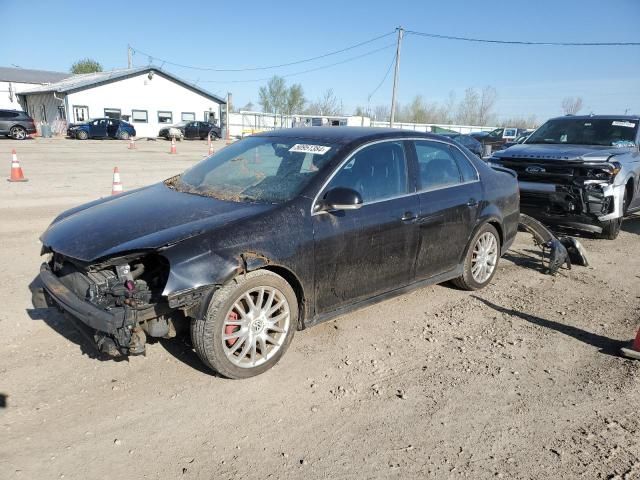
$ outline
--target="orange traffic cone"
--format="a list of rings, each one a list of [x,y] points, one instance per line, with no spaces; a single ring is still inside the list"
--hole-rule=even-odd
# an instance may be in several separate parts
[[[172,137],[171,144],[170,154],[175,154],[177,153],[176,146],[175,137]]]
[[[112,191],[112,195],[116,195],[122,193],[123,191],[123,187],[120,178],[118,167],[114,167],[113,172]]]
[[[208,139],[208,146],[209,144],[208,154],[209,156],[213,154],[214,152],[212,140],[211,141],[211,137],[209,134]]]
[[[633,359],[640,360],[640,327],[630,348],[621,348],[621,354],[626,357]]]
[[[135,143],[135,139],[134,141],[133,137],[130,137],[130,141],[128,147],[128,149],[136,149]]]
[[[10,182],[25,182],[29,180],[24,177],[23,172],[18,160],[16,151],[14,148],[12,151],[12,159],[10,176],[7,180]]]

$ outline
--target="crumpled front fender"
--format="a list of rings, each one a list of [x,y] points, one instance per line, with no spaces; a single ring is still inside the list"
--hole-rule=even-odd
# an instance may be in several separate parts
[[[170,267],[168,279],[163,292],[164,297],[174,293],[210,285],[220,285],[225,283],[243,270],[243,263],[241,258],[227,257],[218,253],[214,253],[205,242],[193,245],[196,242],[182,242],[182,243],[160,249],[159,253],[169,261]]]

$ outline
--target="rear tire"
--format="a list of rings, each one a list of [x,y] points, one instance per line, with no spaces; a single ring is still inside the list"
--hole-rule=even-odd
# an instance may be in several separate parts
[[[463,275],[451,281],[454,285],[461,289],[472,291],[483,288],[489,284],[495,275],[499,261],[500,255],[500,238],[496,229],[490,224],[486,223],[479,228],[469,243],[466,249],[463,266]]]
[[[18,140],[22,140],[26,139],[27,135],[26,131],[23,127],[19,126],[13,126],[10,131],[10,135],[13,139]]]
[[[209,303],[205,318],[193,318],[191,324],[191,338],[196,352],[204,364],[225,377],[232,379],[248,378],[262,373],[274,366],[280,359],[292,341],[298,322],[298,303],[295,293],[287,281],[275,273],[265,270],[258,270],[237,277],[214,293]]]

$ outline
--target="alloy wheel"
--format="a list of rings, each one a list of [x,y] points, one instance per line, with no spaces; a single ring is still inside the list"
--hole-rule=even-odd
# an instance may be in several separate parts
[[[26,131],[23,129],[19,127],[14,127],[11,132],[13,138],[17,140],[22,140],[26,138]]]
[[[491,276],[497,264],[498,254],[497,241],[494,235],[490,232],[485,232],[479,237],[474,246],[473,251],[473,255],[471,261],[471,272],[474,280],[481,284],[487,281]]]
[[[261,365],[270,359],[279,351],[286,339],[290,326],[291,314],[289,304],[283,293],[275,287],[265,286],[251,289],[240,296],[226,314],[222,329],[222,340],[224,352],[228,360],[238,367],[245,368],[251,368]]]

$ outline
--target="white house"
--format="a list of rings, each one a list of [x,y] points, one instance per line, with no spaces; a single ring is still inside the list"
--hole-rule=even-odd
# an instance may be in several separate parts
[[[0,109],[4,109],[23,110],[19,102],[17,92],[38,86],[56,82],[70,76],[70,73],[57,72],[18,68],[0,67]]]
[[[18,93],[24,108],[37,122],[59,123],[73,123],[101,117],[120,118],[134,125],[138,137],[155,137],[161,127],[182,121],[193,120],[219,122],[221,117],[221,106],[225,104],[225,100],[158,67],[147,66],[142,67],[76,75],[54,83],[22,90]],[[63,131],[60,127],[53,130]]]

